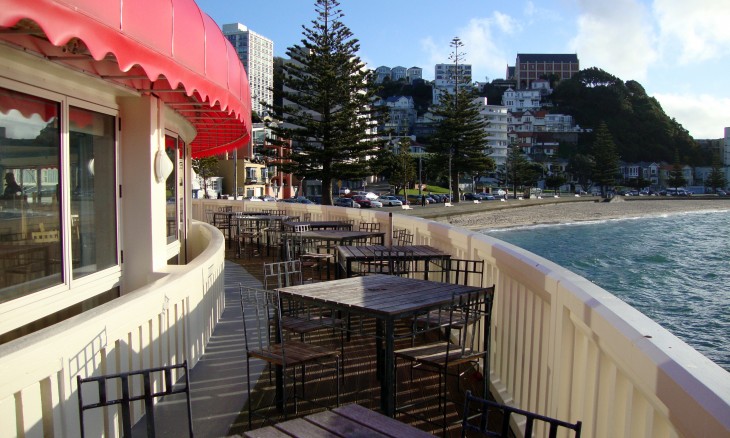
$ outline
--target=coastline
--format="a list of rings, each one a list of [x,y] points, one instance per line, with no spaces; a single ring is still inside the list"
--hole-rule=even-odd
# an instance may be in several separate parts
[[[668,200],[652,198],[640,199],[628,201],[621,199],[611,202],[533,203],[518,208],[492,209],[471,213],[465,212],[459,215],[451,215],[445,218],[435,219],[457,226],[472,230],[483,229],[501,229],[545,225],[553,225],[589,221],[600,221],[616,219],[624,219],[707,211],[730,211],[730,201],[720,198],[714,199]]]

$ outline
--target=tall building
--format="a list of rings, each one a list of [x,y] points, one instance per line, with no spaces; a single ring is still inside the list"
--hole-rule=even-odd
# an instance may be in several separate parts
[[[488,123],[484,130],[487,132],[487,144],[489,152],[489,156],[493,158],[498,170],[504,170],[506,165],[509,145],[508,130],[508,113],[507,108],[501,105],[489,105],[486,97],[480,97],[473,100],[479,104],[480,112],[482,116]]]
[[[531,83],[536,80],[553,74],[557,76],[559,80],[569,79],[580,70],[578,58],[576,54],[517,54],[515,66],[507,68],[508,79],[512,79],[516,80],[518,89],[531,89]]]
[[[458,70],[455,64],[435,64],[435,74],[433,84],[433,95],[432,100],[433,104],[437,104],[441,98],[442,93],[453,93],[455,89],[455,85],[458,77],[459,87],[472,87],[471,79],[472,77],[472,64],[458,64]]]
[[[239,57],[248,75],[252,101],[252,110],[261,116],[266,111],[261,101],[265,102],[269,105],[273,104],[273,61],[273,41],[256,33],[239,23],[223,24],[222,29],[223,33],[236,50]]]

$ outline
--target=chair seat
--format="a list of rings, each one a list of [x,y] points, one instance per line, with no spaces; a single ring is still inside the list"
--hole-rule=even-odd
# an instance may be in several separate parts
[[[248,352],[249,357],[255,357],[280,366],[292,367],[317,361],[321,359],[336,358],[340,356],[339,351],[330,350],[317,346],[298,341],[284,341],[286,342],[271,345],[266,348],[253,350]],[[284,359],[283,350],[285,350],[286,363],[284,363]]]
[[[469,324],[473,324],[476,320],[477,316],[470,315],[468,323],[464,314],[460,311],[453,311],[453,317],[450,318],[449,312],[441,311],[432,311],[427,314],[416,317],[415,321],[419,326],[434,327],[442,327],[449,326],[453,329],[460,330],[465,326]]]
[[[326,317],[311,319],[307,319],[291,316],[282,316],[282,329],[299,334],[305,334],[324,329],[329,329],[335,327],[342,327],[343,323],[341,319],[330,317]]]
[[[461,347],[454,345],[447,349],[447,345],[443,342],[428,344],[399,350],[395,351],[395,356],[404,359],[432,366],[441,368],[445,366],[448,358],[449,366],[458,365],[464,363],[471,362],[486,356],[486,351],[475,351],[471,349],[465,349],[462,351]]]

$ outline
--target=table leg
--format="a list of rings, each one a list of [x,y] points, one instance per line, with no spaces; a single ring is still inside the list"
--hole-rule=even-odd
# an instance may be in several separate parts
[[[381,381],[381,407],[384,413],[389,417],[393,417],[395,409],[394,402],[395,365],[394,352],[394,322],[391,318],[385,321],[385,339],[384,364],[383,377]]]

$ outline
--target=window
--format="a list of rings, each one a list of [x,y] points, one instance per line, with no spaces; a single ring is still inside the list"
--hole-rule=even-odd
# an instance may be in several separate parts
[[[115,117],[79,108],[69,107],[69,147],[70,171],[69,176],[72,193],[70,198],[71,214],[71,232],[70,236],[73,273],[74,279],[117,265],[116,188],[115,127]]]
[[[64,284],[118,264],[117,213],[115,116],[72,106],[67,107],[68,120],[64,120],[65,101],[60,97],[54,101],[0,87],[0,172],[3,176],[3,189],[0,201],[0,303],[55,286]],[[68,151],[63,151],[64,137],[68,142]]]
[[[168,244],[178,240],[178,227],[177,218],[178,206],[177,202],[178,194],[177,186],[178,168],[178,158],[180,155],[179,146],[177,137],[169,134],[165,136],[165,150],[170,160],[174,165],[173,170],[168,176],[166,180],[166,191],[165,195],[166,203],[166,232]]]

